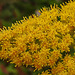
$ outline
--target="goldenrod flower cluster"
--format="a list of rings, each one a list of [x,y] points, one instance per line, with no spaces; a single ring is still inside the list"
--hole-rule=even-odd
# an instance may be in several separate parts
[[[29,16],[29,18],[24,17],[24,19],[20,21],[18,21],[10,27],[6,28],[7,27],[2,27],[4,28],[0,30],[0,58],[4,60],[6,60],[11,63],[13,63],[16,65],[14,66],[19,66],[19,67],[23,65],[29,66],[29,65],[35,68],[35,70],[40,70],[46,67],[49,67],[46,70],[41,73],[41,75],[75,75],[75,57],[74,53],[75,47],[75,1],[70,1],[67,3],[60,4],[61,8],[54,4],[54,6],[51,5],[50,8],[43,8],[39,11],[41,15],[39,16],[37,15]]]

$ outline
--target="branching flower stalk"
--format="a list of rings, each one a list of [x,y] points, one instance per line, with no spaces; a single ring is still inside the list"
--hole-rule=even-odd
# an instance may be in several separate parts
[[[49,67],[46,70],[41,73],[41,75],[75,75],[75,1],[71,1],[71,0],[67,3],[60,4],[61,8],[60,8],[56,5],[52,6],[51,4],[50,8],[43,8],[39,11],[41,15],[39,16],[34,14],[32,18],[32,16],[29,16],[29,18],[24,17],[24,19],[16,22],[15,24],[12,24],[12,26],[7,28],[5,27],[2,28],[4,29],[0,29],[0,58],[4,60],[6,60],[11,63],[14,63],[16,67],[17,66],[19,67],[23,65],[29,66],[29,65],[35,68],[35,70],[40,70],[44,68],[45,67]]]

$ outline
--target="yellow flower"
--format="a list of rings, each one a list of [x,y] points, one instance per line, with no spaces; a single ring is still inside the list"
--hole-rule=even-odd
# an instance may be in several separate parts
[[[50,8],[42,8],[40,11],[40,16],[33,15],[34,18],[31,17],[33,16],[29,16],[29,18],[23,17],[23,20],[18,21],[15,23],[11,25],[13,26],[6,28],[7,27],[3,27],[3,29],[0,29],[0,58],[4,60],[6,60],[11,63],[13,63],[16,65],[14,66],[19,66],[26,65],[26,68],[29,65],[35,68],[35,70],[40,70],[46,67],[48,67],[44,73],[44,71],[40,74],[43,75],[75,75],[75,51],[74,53],[74,57],[71,53],[71,52],[75,46],[75,12],[75,1],[71,1],[71,0],[67,3],[60,4],[61,8],[57,7],[58,6],[54,4],[54,6],[50,5]]]

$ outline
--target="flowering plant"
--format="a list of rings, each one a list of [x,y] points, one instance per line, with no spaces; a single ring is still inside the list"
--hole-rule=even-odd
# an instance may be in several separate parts
[[[29,65],[35,68],[35,70],[40,70],[44,68],[45,67],[49,67],[46,70],[41,73],[41,75],[75,75],[75,57],[74,53],[75,47],[75,1],[70,1],[67,3],[60,4],[61,8],[54,4],[54,6],[51,5],[50,8],[44,8],[39,11],[41,15],[39,16],[37,15],[29,16],[29,18],[28,20],[25,16],[23,20],[19,21],[18,21],[10,27],[8,27],[8,29],[5,27],[2,28],[4,29],[0,29],[0,58],[4,60],[6,60],[11,63],[15,63],[15,66],[19,66],[26,65],[26,68]]]

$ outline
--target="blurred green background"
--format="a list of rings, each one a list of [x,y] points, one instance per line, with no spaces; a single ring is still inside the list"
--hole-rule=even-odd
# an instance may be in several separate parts
[[[38,9],[39,11],[42,7],[46,6],[44,7],[49,7],[51,3],[53,6],[54,3],[60,5],[60,3],[67,1],[69,0],[0,0],[0,28],[3,28],[1,27],[6,26],[7,27],[12,25],[12,23],[16,23],[15,22],[20,20],[23,19],[23,15],[25,17],[26,16],[27,17],[33,14],[38,14],[39,16]],[[36,75],[42,71],[31,72],[33,71],[33,68],[30,67],[30,65],[27,69],[25,66],[20,67],[16,67],[15,69],[14,64],[6,63],[8,62],[0,60],[0,75]]]

